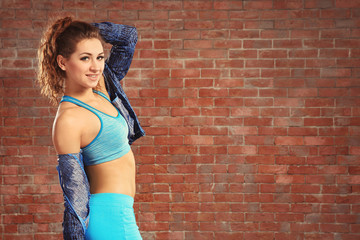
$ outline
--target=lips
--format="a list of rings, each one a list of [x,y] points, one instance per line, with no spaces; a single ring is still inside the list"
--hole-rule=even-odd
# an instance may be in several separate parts
[[[87,77],[93,80],[98,80],[98,78],[99,74],[86,74]]]

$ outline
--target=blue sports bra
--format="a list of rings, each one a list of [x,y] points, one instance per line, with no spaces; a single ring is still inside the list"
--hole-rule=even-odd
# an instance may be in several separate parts
[[[75,98],[66,95],[62,97],[61,102],[71,102],[92,112],[99,118],[101,125],[100,129],[97,135],[88,145],[81,149],[85,166],[94,165],[114,160],[121,157],[130,151],[130,146],[128,142],[128,137],[129,129],[127,123],[123,117],[117,109],[118,115],[114,117],[102,112],[79,100]],[[110,102],[110,101],[106,95],[98,91],[93,91],[100,95]]]

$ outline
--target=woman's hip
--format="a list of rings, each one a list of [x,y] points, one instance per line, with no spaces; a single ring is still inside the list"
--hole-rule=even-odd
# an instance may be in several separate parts
[[[134,199],[130,196],[122,194],[112,193],[99,193],[97,194],[92,194],[90,198],[90,219],[86,234],[86,239],[92,240],[93,239],[114,239],[125,240],[129,239],[134,240],[142,239],[137,226],[133,207]]]

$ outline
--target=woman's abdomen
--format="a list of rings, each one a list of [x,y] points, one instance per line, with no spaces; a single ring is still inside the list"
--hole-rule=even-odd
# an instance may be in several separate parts
[[[95,165],[87,166],[85,168],[90,184],[90,190],[91,194],[102,193],[119,193],[127,195],[134,197],[136,189],[135,184],[136,169],[134,156],[131,150],[129,152],[120,158],[107,162]]]

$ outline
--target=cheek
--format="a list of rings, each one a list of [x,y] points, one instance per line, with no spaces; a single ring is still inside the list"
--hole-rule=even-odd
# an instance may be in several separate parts
[[[78,63],[73,63],[69,66],[71,70],[70,71],[74,73],[78,73],[78,74],[86,71],[87,67],[86,69],[86,64]]]
[[[100,68],[100,71],[103,72],[104,70],[105,65],[103,63]]]

